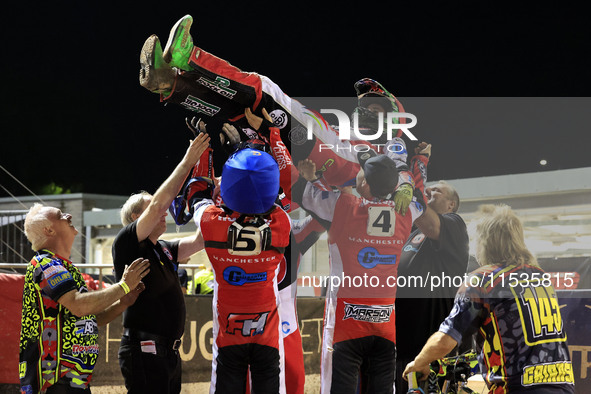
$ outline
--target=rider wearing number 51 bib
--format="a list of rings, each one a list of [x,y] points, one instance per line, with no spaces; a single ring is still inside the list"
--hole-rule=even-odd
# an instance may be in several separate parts
[[[299,163],[301,177],[292,188],[292,198],[314,217],[330,224],[328,231],[331,281],[328,288],[325,310],[321,374],[322,393],[356,393],[361,378],[362,392],[383,393],[392,393],[395,379],[395,317],[394,306],[396,290],[395,286],[398,258],[415,220],[423,214],[424,206],[414,198],[406,212],[398,213],[392,199],[398,182],[398,173],[395,162],[391,158],[371,151],[359,153],[358,158],[361,169],[357,175],[356,188],[361,198],[349,193],[326,191],[316,186],[316,166],[310,159]]]
[[[268,153],[255,149],[247,148],[235,152],[225,163],[222,173],[221,190],[222,206],[216,206],[211,199],[203,199],[195,205],[194,220],[201,232],[205,248],[214,271],[213,326],[213,354],[211,392],[234,393],[245,392],[247,373],[249,370],[253,392],[285,393],[283,346],[277,282],[277,275],[284,252],[289,243],[291,226],[289,217],[286,212],[274,203],[279,191],[279,170],[277,162]]]

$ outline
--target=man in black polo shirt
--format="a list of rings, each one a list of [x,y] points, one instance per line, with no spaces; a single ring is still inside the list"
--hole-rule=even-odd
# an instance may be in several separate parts
[[[119,360],[122,373],[129,393],[156,393],[160,394],[179,393],[181,389],[181,362],[178,350],[185,323],[185,310],[184,297],[176,271],[177,261],[185,259],[203,248],[203,244],[197,236],[190,236],[174,242],[163,241],[158,239],[166,230],[166,217],[169,206],[180,190],[185,179],[210,144],[208,134],[202,133],[192,141],[184,157],[169,177],[159,188],[153,196],[145,192],[132,195],[121,209],[121,219],[124,226],[115,239],[112,251],[116,277],[120,278],[126,264],[139,256],[150,260],[150,275],[145,278],[147,290],[142,293],[134,305],[126,310],[123,315],[124,330],[119,351]]]
[[[440,325],[452,309],[457,287],[448,284],[430,287],[432,276],[463,277],[466,272],[469,257],[467,228],[463,220],[457,213],[460,201],[458,194],[450,184],[442,181],[425,189],[427,208],[425,215],[432,216],[433,220],[420,222],[429,226],[419,226],[412,232],[403,249],[398,269],[398,277],[406,277],[406,286],[398,286],[396,302],[397,371],[396,392],[407,393],[408,383],[401,377],[406,364],[413,360],[432,333],[437,331]],[[421,277],[423,281],[428,281],[427,287],[422,288],[410,285],[412,276]]]

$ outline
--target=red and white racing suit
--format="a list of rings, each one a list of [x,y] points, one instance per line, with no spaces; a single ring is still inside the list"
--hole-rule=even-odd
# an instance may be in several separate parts
[[[285,378],[287,394],[304,394],[305,374],[301,333],[300,334],[297,312],[297,275],[302,255],[314,244],[325,230],[319,222],[310,217],[304,219],[292,222],[292,230],[289,246],[280,265],[280,272],[278,278],[278,284],[280,303],[280,314],[285,354],[289,355],[285,361]],[[280,172],[280,184],[284,192],[280,202],[282,207],[287,213],[296,207],[291,200],[292,179],[296,179],[299,175],[294,166],[289,152],[281,139],[279,128],[271,127],[268,141],[271,153],[277,162]]]
[[[250,370],[253,391],[285,393],[284,357],[277,277],[284,250],[289,245],[290,219],[286,212],[277,207],[268,214],[261,217],[259,223],[253,225],[248,217],[242,223],[242,228],[232,226],[241,215],[214,205],[212,200],[204,199],[196,205],[194,218],[203,235],[206,250],[214,272],[213,323],[213,352],[211,392],[243,392],[246,385],[247,371]],[[272,245],[265,247],[261,233],[267,231]],[[265,230],[259,225],[264,223],[269,227]],[[230,227],[236,234],[231,235]]]
[[[345,193],[324,191],[308,181],[303,187],[302,178],[293,189],[293,197],[305,209],[320,219],[331,223],[328,235],[330,262],[330,272],[325,309],[322,360],[322,393],[340,393],[355,392],[360,371],[362,385],[373,393],[378,389],[392,392],[395,378],[395,316],[394,305],[396,290],[397,260],[404,244],[410,233],[414,220],[422,214],[423,208],[414,199],[404,217],[396,212],[393,200],[369,200]]]
[[[399,136],[381,145],[374,145],[364,140],[356,140],[352,132],[352,139],[341,140],[337,131],[318,113],[307,108],[299,102],[286,95],[271,79],[257,73],[245,72],[227,62],[195,46],[188,63],[193,70],[178,74],[171,93],[167,96],[161,96],[162,101],[175,103],[191,111],[204,115],[234,122],[244,129],[247,134],[256,135],[255,131],[250,129],[244,115],[244,109],[250,106],[255,114],[262,116],[262,108],[266,109],[273,120],[274,125],[280,129],[283,141],[289,141],[290,150],[296,162],[307,158],[315,162],[317,169],[323,173],[323,182],[325,186],[346,186],[351,184],[359,170],[357,151],[371,148],[380,154],[386,154],[396,161],[400,176],[399,187],[405,183],[413,184],[406,165],[407,152],[405,142]],[[312,129],[313,137],[312,141],[307,139],[307,129]],[[404,112],[401,102],[397,102],[399,109]]]
[[[287,394],[304,394],[305,377],[304,359],[301,334],[299,330],[299,325],[297,311],[297,276],[300,262],[303,255],[318,239],[326,230],[315,220],[310,215],[302,220],[292,220],[292,231],[290,243],[281,265],[278,282],[280,302],[280,314],[285,354],[289,355],[285,361],[285,377]]]
[[[297,317],[296,292],[297,286],[296,280],[299,263],[301,256],[318,238],[325,229],[317,222],[310,217],[295,223],[293,227],[290,242],[280,263],[278,272],[276,276],[280,304],[279,311],[279,318],[285,353],[290,355],[285,361],[284,367],[286,392],[290,394],[302,394],[304,390],[305,375],[302,344]],[[293,205],[290,200],[292,177],[298,175],[293,166],[289,152],[281,140],[279,129],[272,127],[269,129],[268,142],[271,153],[277,162],[280,172],[280,184],[284,192],[281,202],[281,208],[288,213]],[[202,156],[200,162],[195,166],[191,178],[213,177],[210,151],[205,151]],[[192,182],[188,193],[191,197],[196,193],[205,198],[211,197],[211,192],[204,181]],[[220,198],[217,202],[218,207],[224,202]],[[196,215],[202,215],[196,206]]]

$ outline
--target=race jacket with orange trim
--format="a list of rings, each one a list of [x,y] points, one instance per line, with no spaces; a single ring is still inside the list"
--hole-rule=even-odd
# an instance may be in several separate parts
[[[56,301],[71,290],[87,292],[85,281],[80,272],[70,261],[47,250],[41,250],[36,253],[27,268],[23,296],[22,326],[20,339],[19,374],[22,393],[36,393],[51,386],[64,376],[71,380],[70,385],[81,388],[87,387],[91,379],[94,366],[97,360],[99,351],[98,338],[98,326],[94,315],[78,317]]]
[[[279,267],[285,249],[289,243],[291,226],[289,217],[285,211],[277,207],[267,214],[259,217],[247,217],[214,205],[211,200],[203,200],[195,206],[195,220],[202,233],[206,251],[214,272],[214,325],[217,329],[216,343],[219,347],[249,343],[254,343],[277,347],[280,333],[279,304],[277,281]]]
[[[558,301],[548,275],[538,267],[529,265],[522,266],[512,265],[489,265],[472,272],[458,292],[451,313],[441,325],[439,331],[447,334],[459,343],[473,334],[478,333],[479,361],[482,374],[492,393],[507,393],[539,390],[545,388],[551,388],[557,392],[574,393],[574,376],[569,354],[566,335]]]
[[[325,312],[325,329],[332,330],[332,343],[373,335],[379,336],[395,342],[395,313],[394,308],[398,260],[405,242],[411,232],[413,221],[423,213],[421,205],[414,200],[404,216],[396,212],[394,200],[369,200],[340,192],[324,191],[308,182],[301,197],[301,206],[317,218],[331,223],[328,232],[328,243],[330,259],[330,276],[328,280],[327,298]],[[295,191],[294,199],[300,199]]]

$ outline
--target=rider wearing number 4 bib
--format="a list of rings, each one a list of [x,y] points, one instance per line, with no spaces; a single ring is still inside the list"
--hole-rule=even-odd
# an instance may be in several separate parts
[[[471,273],[463,288],[458,291],[452,311],[436,333],[431,336],[415,360],[407,365],[404,376],[411,372],[422,372],[426,377],[431,361],[444,357],[457,344],[478,332],[477,344],[480,348],[479,362],[482,373],[491,393],[534,393],[538,394],[561,393],[574,393],[574,376],[558,301],[550,281],[539,267],[535,258],[525,246],[522,223],[507,205],[481,207],[482,217],[476,227],[476,258],[482,267]]]
[[[285,250],[289,243],[291,226],[289,217],[285,211],[275,204],[279,189],[279,167],[274,158],[267,153],[256,149],[247,148],[238,151],[229,157],[222,170],[221,193],[223,204],[217,207],[210,198],[201,199],[195,206],[194,220],[202,235],[206,251],[214,271],[213,326],[213,352],[211,392],[234,393],[244,392],[249,370],[253,392],[266,392],[285,393],[284,356],[277,281],[279,266]]]
[[[316,165],[308,159],[299,163],[301,177],[292,188],[292,198],[316,218],[329,223],[328,238],[329,245],[331,282],[327,292],[324,327],[321,375],[322,393],[355,393],[361,377],[362,392],[393,393],[395,374],[395,319],[394,306],[396,290],[395,285],[398,257],[416,219],[420,217],[424,210],[422,194],[418,191],[404,215],[397,212],[392,198],[398,182],[398,173],[395,162],[391,158],[370,151],[358,154],[358,158],[361,169],[356,177],[356,188],[361,198],[349,193],[326,191],[316,186]]]

